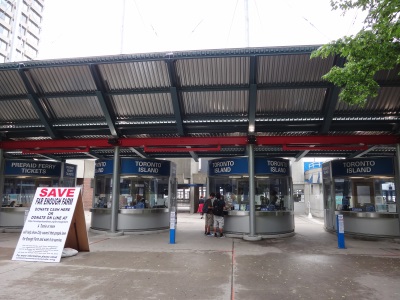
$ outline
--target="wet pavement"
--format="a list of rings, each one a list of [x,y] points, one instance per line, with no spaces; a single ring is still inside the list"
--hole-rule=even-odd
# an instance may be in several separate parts
[[[296,216],[296,234],[292,237],[262,240],[254,242],[230,238],[217,238],[204,236],[204,222],[198,214],[179,213],[175,244],[169,244],[169,231],[142,235],[125,235],[117,237],[89,232],[90,252],[81,252],[75,256],[61,259],[61,263],[11,261],[20,233],[0,233],[0,299],[224,299],[377,299],[384,300],[400,299],[400,244],[398,240],[362,240],[345,237],[346,249],[338,249],[337,236],[324,230],[322,220],[303,216]],[[87,213],[88,223],[91,216]]]

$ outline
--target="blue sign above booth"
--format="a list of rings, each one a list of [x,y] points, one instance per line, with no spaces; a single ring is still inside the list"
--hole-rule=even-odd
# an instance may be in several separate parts
[[[332,176],[358,176],[387,175],[394,175],[394,163],[393,158],[389,157],[382,157],[378,158],[353,159],[337,160],[331,161],[332,171]]]
[[[121,163],[120,174],[123,175],[129,174],[136,175],[142,175],[165,176],[170,176],[170,168],[171,162],[162,160],[138,159],[122,158]],[[97,160],[95,167],[95,175],[106,175],[113,174],[113,167],[114,163],[113,160]]]
[[[111,159],[107,160],[97,160],[95,164],[95,175],[108,175],[113,173],[113,160]]]
[[[22,160],[6,160],[5,165],[5,175],[13,175],[36,176],[61,176],[61,163],[59,162],[42,161]]]
[[[217,159],[209,161],[209,168],[208,170],[209,176],[222,175],[230,175],[247,174],[248,172],[248,159],[245,157],[241,157],[239,158]]]
[[[209,176],[226,175],[237,175],[248,174],[248,157],[241,157],[239,158],[220,159],[210,160],[209,163],[209,168],[208,172]],[[281,175],[290,176],[290,165],[288,160],[277,158],[272,159],[268,158],[255,158],[255,174],[258,175],[262,174],[265,175]]]
[[[77,166],[75,165],[65,163],[64,166],[64,177],[75,178],[76,178],[77,168]]]
[[[269,175],[282,175],[289,176],[290,174],[290,164],[288,160],[277,158],[255,158],[255,174],[260,175],[260,174]]]
[[[159,160],[141,159],[136,159],[123,158],[121,161],[121,174],[130,174],[143,175],[166,176],[170,176],[170,161]]]

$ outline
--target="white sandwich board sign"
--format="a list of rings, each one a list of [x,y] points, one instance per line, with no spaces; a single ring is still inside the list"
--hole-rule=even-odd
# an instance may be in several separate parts
[[[25,223],[12,259],[13,260],[50,262],[60,262],[64,247],[69,247],[74,248],[79,251],[89,251],[87,234],[80,188],[70,187],[42,187],[37,189]]]

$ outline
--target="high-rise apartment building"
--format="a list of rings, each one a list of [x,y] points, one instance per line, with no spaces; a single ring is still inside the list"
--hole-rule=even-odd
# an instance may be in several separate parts
[[[45,0],[0,0],[0,63],[6,62],[31,60],[37,57],[41,31],[42,17]]]

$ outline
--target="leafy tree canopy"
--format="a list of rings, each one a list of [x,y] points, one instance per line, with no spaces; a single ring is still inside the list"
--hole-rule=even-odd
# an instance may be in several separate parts
[[[379,85],[374,79],[376,72],[383,70],[389,70],[394,69],[396,65],[400,64],[400,0],[331,0],[331,5],[334,10],[340,9],[343,10],[343,14],[352,9],[361,9],[367,13],[362,30],[356,36],[346,36],[323,46],[311,54],[311,58],[318,57],[326,58],[332,55],[339,55],[347,60],[343,66],[335,66],[322,78],[342,88],[338,98],[350,104],[365,105],[368,97],[375,97],[378,95]]]

